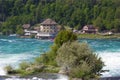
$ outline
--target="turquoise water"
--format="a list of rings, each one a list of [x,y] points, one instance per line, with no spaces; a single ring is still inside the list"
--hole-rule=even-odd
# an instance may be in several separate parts
[[[0,75],[4,75],[6,74],[3,69],[3,67],[10,64],[11,65],[17,68],[19,63],[23,61],[33,61],[34,58],[45,52],[49,50],[49,48],[52,44],[54,42],[48,41],[50,40],[42,41],[44,40],[30,39],[24,39],[16,38],[4,37],[0,37]]]
[[[92,40],[88,39],[82,39],[81,42],[87,42],[90,46],[94,50],[97,55],[98,53],[98,56],[100,56],[104,62],[105,63],[105,67],[102,69],[107,70],[111,70],[108,72],[103,73],[103,76],[106,77],[116,76],[120,76],[120,39],[96,39]]]
[[[3,71],[3,67],[9,64],[10,64],[15,67],[18,67],[18,64],[22,61],[33,61],[35,57],[36,57],[45,52],[49,50],[49,48],[53,43],[53,42],[49,40],[45,40],[29,39],[12,38],[8,37],[0,37],[0,75],[4,75],[6,74],[4,70]],[[120,46],[120,39],[112,39],[108,40],[98,39],[94,40],[88,39],[81,39],[80,42],[85,42],[87,43],[92,47],[96,54],[98,54],[102,59],[105,63],[106,66],[102,69],[105,69],[110,70],[110,71],[103,74],[103,76],[120,76]]]

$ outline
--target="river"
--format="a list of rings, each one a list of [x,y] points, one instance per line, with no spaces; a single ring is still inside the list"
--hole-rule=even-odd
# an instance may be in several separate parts
[[[34,59],[34,58],[47,51],[51,48],[49,48],[53,43],[53,42],[49,40],[45,40],[29,39],[14,38],[8,37],[0,37],[0,75],[6,75],[6,74],[3,68],[7,65],[11,65],[15,67],[16,68],[17,68],[19,63],[23,61],[33,61]],[[120,39],[81,39],[78,41],[83,42],[85,42],[89,44],[91,48],[95,51],[96,55],[97,53],[99,57],[101,57],[104,62],[106,66],[102,69],[109,70],[109,72],[103,73],[103,77],[120,76],[120,67],[119,69],[120,65]]]

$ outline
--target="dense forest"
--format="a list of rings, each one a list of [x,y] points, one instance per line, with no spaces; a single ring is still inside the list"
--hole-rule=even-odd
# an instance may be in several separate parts
[[[28,23],[32,25],[34,25],[41,22],[42,21],[47,18],[50,18],[54,20],[59,24],[63,26],[67,26],[78,29],[81,29],[84,25],[89,24],[93,24],[97,27],[98,27],[100,31],[107,30],[111,30],[115,32],[120,32],[120,0],[0,0],[0,32],[2,32],[5,34],[12,33],[16,33],[17,31],[21,29],[21,25],[24,24]]]

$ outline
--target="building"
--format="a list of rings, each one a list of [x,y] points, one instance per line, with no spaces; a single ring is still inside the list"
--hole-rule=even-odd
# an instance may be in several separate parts
[[[29,27],[30,29],[30,24],[23,24],[23,26],[22,26],[24,30],[24,36],[30,36]]]
[[[46,39],[47,37],[47,39],[52,38],[54,38],[58,32],[59,29],[57,28],[57,24],[54,20],[50,19],[47,19],[41,23],[39,32],[38,33],[36,36],[36,38]]]
[[[58,32],[59,31],[61,30],[61,26],[57,24],[54,20],[50,19],[47,19],[40,24],[33,27],[30,27],[30,24],[25,24],[22,26],[24,29],[24,36],[28,37],[29,36],[35,36],[35,38],[44,39],[53,39],[56,35]]]
[[[98,32],[98,29],[96,28],[92,25],[85,25],[82,30],[82,33],[94,33],[94,34]]]
[[[25,29],[29,29],[30,28],[30,24],[23,24],[23,26],[21,26]]]
[[[35,30],[39,32],[40,31],[40,27],[34,27],[34,31]]]
[[[51,19],[46,19],[46,20],[42,22],[40,27],[40,31],[44,33],[53,33],[57,32],[57,26],[56,28],[57,24],[57,23]]]
[[[36,30],[31,30],[30,28],[30,24],[25,24],[22,26],[24,29],[24,36],[28,36],[35,35],[39,32]]]

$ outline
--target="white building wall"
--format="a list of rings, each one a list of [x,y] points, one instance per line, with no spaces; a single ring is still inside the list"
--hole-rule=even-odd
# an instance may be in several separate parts
[[[43,25],[40,26],[40,31],[43,31],[44,27],[43,29]]]

